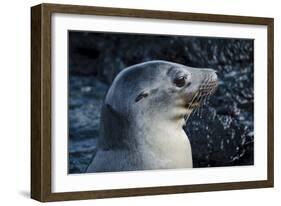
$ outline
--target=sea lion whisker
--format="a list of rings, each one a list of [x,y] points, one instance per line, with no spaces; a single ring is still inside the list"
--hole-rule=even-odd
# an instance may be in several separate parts
[[[203,109],[199,107],[203,101],[203,105],[207,103],[206,102],[208,98],[212,93],[214,90],[214,88],[213,88],[216,84],[216,83],[212,81],[212,77],[211,75],[207,75],[203,84],[199,86],[198,92],[196,92],[189,104],[188,110],[192,106],[194,102],[198,102],[198,106],[188,115],[185,116],[185,122],[192,114],[196,114],[202,116]]]
[[[192,99],[189,104],[187,109],[190,110],[191,105],[193,104],[197,97],[197,96],[200,92],[201,91],[197,91],[194,95]]]
[[[198,113],[201,118],[202,113],[199,113],[203,111],[203,110],[200,106],[200,105],[202,101],[204,105],[205,101],[204,103],[205,100],[207,95],[208,95],[209,91],[208,87],[211,80],[211,76],[209,74],[207,78],[207,79],[204,85],[203,84],[204,88],[205,89],[207,90],[207,94],[202,95],[204,94],[202,92],[200,96],[198,99],[199,105],[196,109],[196,110]]]
[[[200,92],[198,91],[194,94],[194,95],[191,101],[188,106],[187,110],[189,111],[191,107],[191,106],[195,101],[199,93],[200,95]],[[184,120],[185,118],[185,123],[187,120],[190,116],[192,112],[188,113],[190,114],[185,115]]]
[[[200,105],[202,96],[203,96],[203,94],[202,90],[204,90],[204,88],[206,85],[205,84],[201,85],[197,93],[196,94],[196,98],[194,98],[192,102],[189,104],[192,105],[194,101],[197,101],[199,105]],[[194,113],[198,112],[200,106],[199,106],[198,107],[197,106],[193,112]],[[208,77],[206,82],[208,83],[210,81],[210,77]],[[192,114],[189,114],[188,117],[189,119],[189,116]],[[198,95],[199,93],[199,97]]]
[[[202,96],[202,94],[203,93],[199,92],[199,96],[197,96],[196,100],[198,103],[199,104],[200,104],[200,100]],[[193,112],[194,113],[196,113],[198,110],[199,106],[197,106]]]

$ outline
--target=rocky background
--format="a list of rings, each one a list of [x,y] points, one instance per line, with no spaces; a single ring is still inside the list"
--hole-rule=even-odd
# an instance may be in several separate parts
[[[254,161],[254,130],[253,126],[254,118],[254,74],[253,53],[254,41],[250,39],[241,39],[198,37],[178,36],[142,35],[129,34],[78,32],[69,31],[69,38],[69,147],[69,173],[83,173],[95,152],[96,143],[99,136],[99,122],[101,105],[106,92],[115,76],[125,67],[142,62],[156,59],[170,61],[194,67],[206,67],[216,69],[220,80],[218,89],[214,95],[210,97],[208,103],[202,106],[197,112],[193,113],[185,129],[192,146],[194,167],[207,167],[252,165]]]

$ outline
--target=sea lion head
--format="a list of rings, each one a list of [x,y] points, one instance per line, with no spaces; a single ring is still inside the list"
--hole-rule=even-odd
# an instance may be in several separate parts
[[[184,124],[188,117],[194,109],[200,105],[200,102],[215,91],[218,82],[216,72],[212,69],[194,68],[171,62],[157,60],[159,61],[150,61],[132,66],[125,69],[117,75],[108,92],[105,101],[105,105],[112,114],[118,116],[122,119],[126,119],[128,123],[137,121],[142,122],[151,123],[156,121],[180,124]]]

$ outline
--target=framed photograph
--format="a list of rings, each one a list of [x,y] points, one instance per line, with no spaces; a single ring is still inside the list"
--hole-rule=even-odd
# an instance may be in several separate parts
[[[274,146],[273,137],[273,35],[274,21],[270,18],[221,15],[81,6],[49,4],[41,4],[31,8],[31,166],[31,197],[41,202],[144,195],[150,195],[273,187],[274,172],[273,163]]]

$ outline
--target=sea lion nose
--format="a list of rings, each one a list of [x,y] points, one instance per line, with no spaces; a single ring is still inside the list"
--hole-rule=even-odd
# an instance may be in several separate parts
[[[209,94],[213,93],[216,89],[218,85],[218,77],[215,70],[211,69],[202,69],[203,78],[202,83],[199,90],[201,93],[206,95]]]
[[[218,81],[217,72],[214,70],[212,70],[210,76],[209,74],[210,78],[209,76],[210,79],[210,82],[217,82]]]
[[[216,71],[212,69],[202,69],[202,73],[204,77],[203,80],[203,82],[208,83],[216,83],[218,80],[217,71]]]

